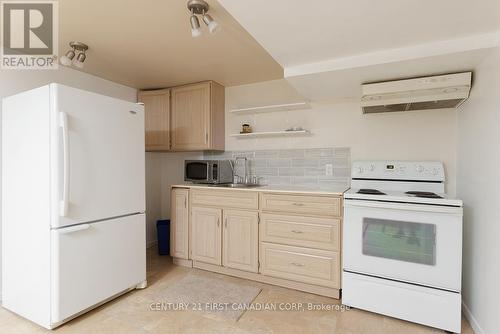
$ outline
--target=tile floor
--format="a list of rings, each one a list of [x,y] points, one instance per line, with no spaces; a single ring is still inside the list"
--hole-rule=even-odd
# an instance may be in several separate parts
[[[170,258],[157,256],[154,249],[148,249],[148,289],[133,291],[86,314],[54,330],[56,334],[71,333],[83,333],[87,334],[108,333],[146,334],[157,333],[227,333],[241,334],[258,333],[284,333],[288,334],[325,333],[347,334],[362,333],[376,334],[425,333],[442,333],[442,331],[359,310],[331,311],[248,311],[236,322],[198,313],[193,311],[150,311],[150,304],[162,301],[157,299],[158,294],[171,284],[191,271],[232,282],[257,285],[263,289],[253,303],[272,303],[276,305],[288,303],[340,304],[337,300],[264,284],[258,283],[173,265]],[[50,332],[0,307],[0,333],[41,333]],[[464,318],[462,324],[462,333],[467,334],[474,333]]]

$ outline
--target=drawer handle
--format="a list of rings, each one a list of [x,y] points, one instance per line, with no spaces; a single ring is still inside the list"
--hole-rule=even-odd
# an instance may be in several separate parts
[[[293,230],[290,232],[297,234],[302,234],[303,232],[304,231]]]
[[[304,267],[305,265],[301,263],[298,263],[292,262],[291,265],[299,267]]]
[[[303,205],[305,204],[301,203],[294,202],[293,205],[296,206],[305,206]]]
[[[64,228],[58,230],[60,234],[68,234],[72,233],[89,229],[91,227],[90,224],[79,224],[81,225],[77,225]]]

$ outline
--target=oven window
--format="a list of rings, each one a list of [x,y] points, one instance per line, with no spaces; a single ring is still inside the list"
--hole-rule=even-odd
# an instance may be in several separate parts
[[[436,226],[432,224],[428,224],[370,218],[363,218],[363,247],[362,251],[364,255],[373,256],[403,261],[429,265],[435,265],[436,253],[435,243],[436,235],[435,236]]]
[[[207,171],[208,165],[207,163],[199,162],[191,162],[187,164],[186,165],[186,171],[185,171],[187,178],[191,179],[192,180],[206,180],[208,175]]]

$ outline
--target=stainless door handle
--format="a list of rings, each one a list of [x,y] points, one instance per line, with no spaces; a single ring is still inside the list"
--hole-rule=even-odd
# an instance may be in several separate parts
[[[305,204],[301,203],[298,203],[294,202],[293,205],[296,206],[302,206]]]
[[[225,226],[227,229],[227,218],[225,218]]]
[[[217,222],[217,226],[220,227],[220,220],[218,217]]]
[[[296,230],[292,230],[291,232],[298,234],[302,234],[304,232]]]

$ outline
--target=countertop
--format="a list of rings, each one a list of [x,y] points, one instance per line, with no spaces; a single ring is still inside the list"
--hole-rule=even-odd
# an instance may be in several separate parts
[[[324,188],[313,187],[295,186],[278,186],[264,185],[255,187],[241,188],[231,188],[219,187],[212,185],[196,184],[186,183],[184,184],[180,184],[172,185],[172,188],[182,188],[205,189],[216,189],[234,191],[243,191],[264,192],[287,193],[315,194],[318,195],[331,195],[342,196],[344,192],[350,188],[347,186],[340,186]]]

